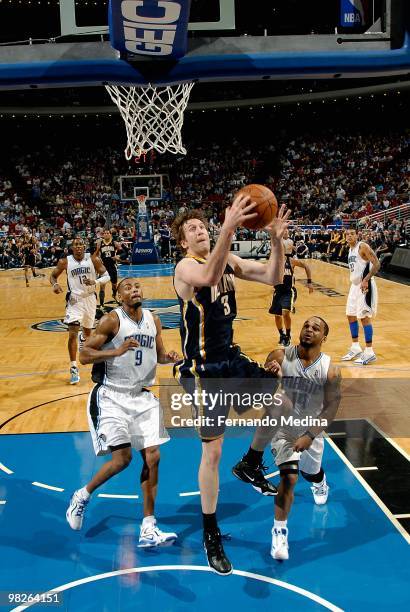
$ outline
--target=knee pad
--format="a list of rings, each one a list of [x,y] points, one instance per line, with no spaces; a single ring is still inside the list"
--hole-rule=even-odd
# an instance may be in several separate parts
[[[322,482],[324,476],[324,472],[322,466],[320,470],[318,473],[314,474],[309,474],[301,470],[300,472],[303,477],[306,481],[314,483],[318,483]]]
[[[292,461],[294,462],[289,462],[282,464],[279,468],[280,472],[280,476],[284,476],[290,474],[294,474],[298,475],[299,471],[299,466],[298,461]]]

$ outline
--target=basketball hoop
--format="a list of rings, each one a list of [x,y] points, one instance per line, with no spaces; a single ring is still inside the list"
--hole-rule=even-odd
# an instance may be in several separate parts
[[[192,81],[170,86],[157,87],[150,85],[142,87],[106,85],[107,90],[112,100],[116,104],[125,123],[127,134],[127,146],[125,150],[125,156],[128,161],[134,156],[138,157],[153,149],[161,153],[168,151],[175,154],[181,153],[186,155],[186,150],[182,143],[181,134],[185,111],[193,85]]]
[[[138,202],[138,211],[139,215],[140,213],[142,214],[146,213],[146,205],[147,195],[143,194],[139,194],[141,195],[137,195],[136,198]]]

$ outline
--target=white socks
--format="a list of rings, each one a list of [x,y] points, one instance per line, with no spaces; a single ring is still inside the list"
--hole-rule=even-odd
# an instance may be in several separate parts
[[[367,356],[372,355],[374,354],[373,347],[365,347],[364,352],[365,355]]]
[[[361,351],[362,350],[359,342],[353,342],[351,346],[351,350],[355,352],[357,351]]]
[[[77,363],[75,360],[70,362],[70,367],[74,367],[77,368]]]
[[[76,492],[84,499],[87,500],[89,500],[90,496],[90,494],[86,488],[85,486],[83,487]]]
[[[274,529],[278,529],[279,530],[283,529],[287,529],[287,520],[283,521],[279,521],[275,519],[274,520]]]
[[[143,518],[142,527],[143,528],[155,525],[156,524],[156,520],[154,515],[151,515]]]

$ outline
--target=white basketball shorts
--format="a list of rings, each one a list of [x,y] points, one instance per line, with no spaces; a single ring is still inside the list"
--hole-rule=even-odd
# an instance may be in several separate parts
[[[66,312],[64,320],[64,323],[69,324],[79,323],[81,325],[85,328],[92,329],[94,326],[96,312],[97,302],[95,294],[90,295],[80,299],[73,303],[68,303],[66,307]]]
[[[372,317],[376,316],[377,310],[377,288],[375,280],[371,279],[368,286],[369,287],[367,292],[363,293],[359,283],[358,285],[352,284],[349,291],[346,307],[346,315],[350,316],[354,316],[360,319],[367,317]]]
[[[133,394],[117,391],[102,385],[96,385],[89,396],[87,407],[89,426],[96,455],[105,455],[111,452],[110,448],[124,444],[130,444],[136,450],[140,450],[165,443],[170,439],[163,422],[163,412],[158,400],[150,391],[143,391]]]
[[[271,446],[276,465],[280,468],[281,464],[294,461],[298,461],[300,470],[308,474],[316,474],[320,471],[324,448],[324,438],[321,436],[317,436],[312,442],[311,446],[306,450],[302,452],[297,452],[293,450],[294,441],[284,438],[273,440]]]

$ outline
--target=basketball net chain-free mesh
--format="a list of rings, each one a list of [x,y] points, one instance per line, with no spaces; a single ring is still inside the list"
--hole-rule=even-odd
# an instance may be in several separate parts
[[[182,144],[181,131],[183,125],[184,115],[193,83],[181,83],[177,85],[157,87],[150,85],[142,87],[106,85],[108,93],[117,106],[126,125],[127,137],[128,142],[125,151],[125,156],[128,161],[134,156],[139,156],[153,149],[161,153],[168,151],[175,154],[179,153],[186,154],[186,150]]]

